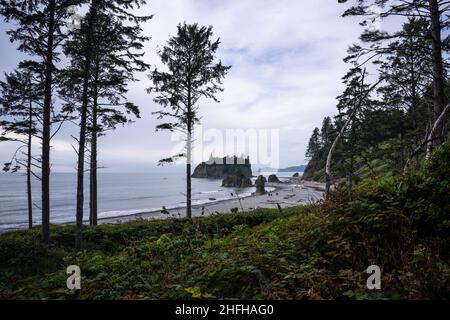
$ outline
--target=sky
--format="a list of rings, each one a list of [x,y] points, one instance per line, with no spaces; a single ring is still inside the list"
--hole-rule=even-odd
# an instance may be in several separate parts
[[[343,89],[341,78],[348,68],[343,61],[348,46],[357,41],[362,29],[354,19],[340,17],[348,5],[338,4],[337,0],[219,0],[152,0],[138,12],[144,14],[153,14],[154,18],[144,25],[144,33],[152,38],[145,46],[145,61],[153,66],[161,67],[157,52],[176,31],[178,23],[182,22],[213,26],[214,37],[222,40],[217,56],[224,64],[232,67],[223,83],[224,92],[218,94],[219,104],[212,101],[200,100],[199,104],[203,135],[195,138],[195,162],[199,162],[211,153],[218,157],[234,151],[247,151],[256,146],[263,149],[268,145],[267,152],[261,151],[250,161],[257,167],[273,166],[282,168],[306,163],[305,154],[307,144],[313,129],[320,126],[324,116],[333,116],[336,112],[336,98]],[[122,127],[99,139],[99,162],[106,172],[146,172],[158,170],[181,170],[181,166],[162,168],[156,166],[158,160],[172,155],[181,143],[169,133],[155,132],[155,127],[159,122],[152,113],[160,108],[146,90],[151,84],[146,74],[136,74],[140,81],[129,85],[128,99],[140,107],[142,117],[133,124]],[[70,135],[77,135],[77,127],[68,123],[52,141],[51,163],[53,172],[76,172],[76,155],[71,145],[75,142]],[[0,24],[0,73],[11,72],[23,56],[15,50],[16,44],[10,43],[5,32],[9,27],[3,20]],[[244,132],[254,136],[235,148],[231,138],[214,145],[204,141],[208,136],[225,137],[229,133]],[[0,162],[7,162],[16,147],[10,143],[0,143]],[[35,145],[35,152],[39,152],[39,146]]]

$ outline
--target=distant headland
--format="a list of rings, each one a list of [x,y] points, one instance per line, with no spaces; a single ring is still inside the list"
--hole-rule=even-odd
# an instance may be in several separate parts
[[[279,169],[268,167],[261,168],[257,171],[260,172],[304,172],[306,167],[306,165],[301,165],[297,166],[293,166],[285,168],[277,168]]]

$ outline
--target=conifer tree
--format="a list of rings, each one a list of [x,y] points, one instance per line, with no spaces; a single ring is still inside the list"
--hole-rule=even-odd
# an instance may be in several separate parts
[[[321,143],[320,134],[319,128],[315,128],[313,131],[312,136],[311,136],[308,144],[306,153],[306,157],[311,159],[316,157],[318,154],[321,147]]]
[[[334,131],[334,126],[332,121],[330,117],[325,117],[322,123],[322,125],[320,133],[321,147],[326,149],[330,146],[332,139]]]
[[[169,71],[161,71],[156,69],[149,75],[154,85],[147,91],[158,94],[153,100],[162,106],[162,110],[155,112],[159,119],[170,118],[174,121],[158,125],[157,130],[180,130],[186,137],[186,153],[161,160],[160,163],[171,163],[178,157],[186,156],[187,160],[186,165],[186,216],[190,219],[192,215],[191,200],[191,165],[192,139],[195,125],[200,122],[198,101],[202,98],[207,98],[219,102],[216,97],[217,92],[223,91],[221,83],[231,66],[224,66],[220,60],[216,62],[216,55],[221,40],[212,41],[212,27],[201,27],[196,24],[183,24],[178,25],[177,35],[171,38],[159,53],[161,60]]]
[[[132,10],[143,5],[146,1],[136,0],[118,0],[112,1],[92,0],[88,14],[82,19],[80,28],[72,32],[70,41],[66,43],[65,52],[71,59],[71,66],[64,71],[65,86],[62,93],[66,101],[66,110],[79,112],[80,116],[78,144],[77,189],[77,209],[76,248],[80,250],[82,243],[82,236],[84,197],[84,178],[87,142],[90,142],[90,224],[97,225],[97,138],[106,131],[114,129],[117,125],[129,122],[128,113],[139,117],[139,110],[135,105],[127,101],[126,96],[128,82],[136,80],[134,72],[147,70],[148,65],[142,61],[143,51],[143,43],[150,38],[141,35],[142,31],[141,24],[149,20],[152,16],[138,16],[133,14]]]
[[[42,154],[41,158],[42,218],[42,237],[44,242],[49,243],[50,237],[50,149],[52,114],[52,101],[57,69],[56,64],[59,60],[59,49],[67,37],[67,24],[71,15],[69,8],[84,2],[76,0],[37,0],[33,1],[27,0],[1,0],[0,5],[0,14],[5,18],[6,22],[14,23],[14,28],[7,32],[11,41],[19,43],[18,49],[42,62],[44,66],[44,92],[42,116]]]
[[[0,138],[3,141],[19,142],[19,145],[10,161],[4,164],[4,171],[18,172],[22,167],[26,170],[27,192],[28,220],[28,225],[31,230],[33,223],[33,205],[31,181],[33,175],[39,178],[32,168],[40,168],[39,159],[32,155],[32,143],[34,137],[41,139],[42,118],[43,84],[43,65],[34,61],[27,60],[20,63],[17,69],[12,73],[6,75],[5,81],[0,81],[0,115],[3,119],[0,122],[0,127],[2,131]]]
[[[433,115],[433,124],[435,124],[444,111],[447,102],[447,98],[445,94],[445,77],[446,71],[443,56],[448,47],[448,41],[442,37],[446,34],[450,25],[448,1],[444,0],[357,0],[355,5],[352,6],[344,12],[343,16],[358,16],[363,17],[362,26],[368,26],[374,18],[374,12],[371,12],[372,8],[377,7],[380,12],[376,13],[376,17],[380,19],[386,19],[392,17],[405,17],[415,19],[423,19],[426,23],[426,33],[418,29],[418,37],[426,36],[430,43],[430,46],[423,46],[422,43],[416,43],[414,47],[415,52],[431,58],[429,62],[432,67]],[[390,33],[380,30],[371,30],[368,28],[362,33],[361,38],[362,42],[368,44],[367,48],[357,45],[352,47],[350,56],[346,59],[356,59],[361,63],[365,63],[369,61],[379,59],[379,57],[396,50],[403,50],[395,45],[395,41],[408,38],[407,30],[403,29]],[[436,132],[438,136],[431,137],[435,145],[441,144],[443,137],[448,133],[448,128],[441,124],[437,124],[438,126]],[[344,4],[347,0],[339,0],[337,1]]]

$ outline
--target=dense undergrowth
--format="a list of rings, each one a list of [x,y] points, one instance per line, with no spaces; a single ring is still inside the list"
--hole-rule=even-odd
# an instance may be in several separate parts
[[[136,222],[120,225],[106,225],[85,228],[84,252],[73,251],[74,230],[72,226],[52,226],[52,244],[47,249],[39,240],[39,228],[0,235],[0,298],[67,299],[157,299],[212,298],[291,299],[449,299],[450,284],[450,144],[446,143],[419,167],[411,167],[404,176],[366,179],[352,190],[345,185],[339,186],[324,203],[287,209],[281,214],[276,210],[262,209],[247,213],[224,214],[190,220],[179,220]],[[82,286],[81,291],[71,292],[66,288],[66,267],[73,264],[81,266]],[[382,290],[371,291],[366,288],[366,268],[373,264],[380,265],[382,272]]]

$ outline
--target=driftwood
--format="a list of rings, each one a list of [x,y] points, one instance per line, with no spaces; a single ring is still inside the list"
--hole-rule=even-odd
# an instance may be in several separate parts
[[[450,103],[446,105],[446,106],[440,115],[436,120],[433,125],[430,131],[427,135],[425,139],[416,148],[411,154],[408,158],[403,171],[405,173],[407,168],[409,165],[411,161],[420,151],[425,145],[427,146],[426,153],[426,155],[427,159],[430,155],[432,150],[432,145],[435,140],[443,138],[441,137],[435,137],[435,132],[439,126],[440,124],[444,119],[446,114],[450,109]]]
[[[444,109],[434,123],[431,129],[427,139],[428,141],[427,146],[426,155],[427,159],[430,155],[432,150],[432,144],[433,138],[438,127],[439,127],[441,123],[444,119],[446,114],[449,110],[450,108],[450,103],[446,105]]]

